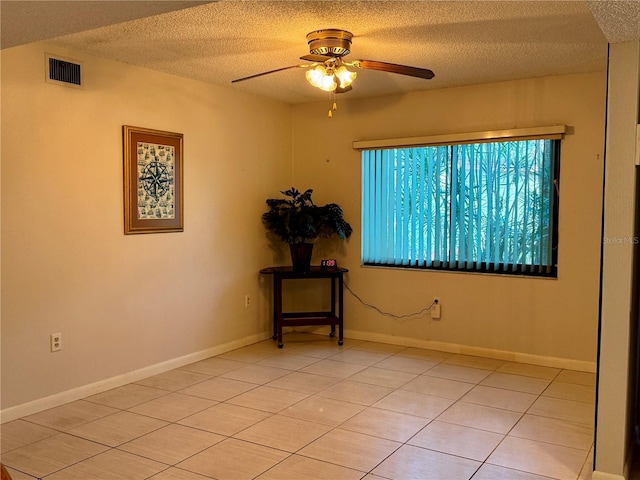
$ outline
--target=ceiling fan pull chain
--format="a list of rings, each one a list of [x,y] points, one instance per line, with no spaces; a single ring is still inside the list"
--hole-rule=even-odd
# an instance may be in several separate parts
[[[337,110],[337,104],[335,101],[335,93],[336,92],[332,91],[330,93],[330,103],[332,103],[332,105],[329,110],[328,113],[328,117],[331,118],[333,117],[333,111]]]

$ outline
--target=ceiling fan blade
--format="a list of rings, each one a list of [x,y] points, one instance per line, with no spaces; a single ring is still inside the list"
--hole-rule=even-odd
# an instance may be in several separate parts
[[[309,54],[301,57],[300,58],[300,59],[316,63],[323,63],[335,57],[316,54]]]
[[[233,80],[232,81],[231,83],[235,83],[255,78],[265,75],[277,72],[294,68],[299,68],[306,67],[306,65],[294,65],[290,66],[284,67],[264,72],[241,78]]]
[[[431,70],[422,68],[402,65],[378,61],[368,60],[357,60],[350,63],[359,68],[376,70],[426,79],[430,79],[434,77],[434,74]]]
[[[349,86],[343,87],[338,86],[333,92],[337,94],[344,93],[351,91],[353,89],[352,85],[347,85]]]

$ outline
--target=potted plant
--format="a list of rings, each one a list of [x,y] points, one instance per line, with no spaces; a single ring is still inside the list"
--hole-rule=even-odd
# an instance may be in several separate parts
[[[267,199],[266,202],[269,209],[262,216],[263,223],[267,229],[290,246],[293,268],[297,271],[308,271],[310,267],[313,243],[317,237],[328,237],[335,235],[342,239],[348,238],[352,232],[352,228],[343,217],[343,212],[340,206],[334,203],[327,204],[323,206],[315,205],[311,197],[313,190],[309,189],[303,193],[292,187],[291,189],[280,192],[288,198],[280,199]]]

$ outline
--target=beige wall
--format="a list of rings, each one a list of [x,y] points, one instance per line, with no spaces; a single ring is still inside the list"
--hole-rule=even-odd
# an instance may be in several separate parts
[[[288,105],[137,67],[34,44],[2,51],[2,409],[8,408],[244,338],[261,335],[270,330],[270,320],[260,296],[257,271],[272,261],[260,220],[265,200],[291,173],[291,113]],[[184,233],[123,235],[122,155],[122,128],[124,124],[184,133]],[[85,88],[81,90],[44,83],[44,51],[83,61]],[[63,332],[63,351],[49,353],[49,334]],[[244,308],[244,293],[258,297],[252,308]]]
[[[604,73],[555,77],[432,91],[366,100],[348,100],[348,93],[338,97],[338,109],[331,119],[327,118],[328,102],[294,107],[294,184],[298,189],[314,188],[316,199],[322,203],[333,201],[341,204],[354,229],[354,235],[339,254],[340,263],[350,269],[347,282],[363,300],[395,314],[415,312],[429,305],[435,295],[441,298],[442,319],[434,322],[428,317],[398,320],[383,316],[357,303],[351,295],[346,296],[346,332],[376,334],[383,338],[405,341],[418,340],[470,346],[484,349],[515,352],[536,356],[577,360],[578,365],[595,365],[598,314],[599,272],[606,77]],[[569,125],[570,133],[563,142],[561,164],[559,275],[558,280],[360,267],[360,154],[352,148],[352,141],[554,125]]]
[[[36,44],[2,51],[2,410],[267,332],[269,283],[257,275],[259,267],[290,260],[270,249],[259,219],[266,199],[292,183],[299,188],[314,187],[317,202],[340,202],[355,230],[351,240],[332,249],[324,242],[317,245],[314,258],[335,257],[351,270],[346,281],[363,299],[398,314],[419,310],[439,296],[442,302],[442,321],[428,319],[392,320],[363,307],[347,294],[347,330],[401,340],[414,339],[594,362],[597,313],[605,74],[547,78],[355,101],[339,96],[339,109],[332,120],[326,118],[327,102],[293,107],[222,88],[119,63]],[[356,140],[546,125],[563,123],[573,128],[563,144],[560,243],[560,279],[554,280],[366,268],[359,267],[360,158],[351,143]],[[181,132],[185,137],[185,233],[123,236],[121,125],[125,124]],[[45,84],[43,68],[45,50],[84,61],[85,89],[79,90]],[[49,353],[49,333],[63,332],[63,352]],[[245,292],[255,296],[254,308],[243,308]]]

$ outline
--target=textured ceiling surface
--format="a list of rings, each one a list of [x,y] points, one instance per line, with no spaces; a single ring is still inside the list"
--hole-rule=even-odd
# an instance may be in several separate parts
[[[630,3],[625,2],[543,1],[518,0],[514,1],[237,1],[232,0],[211,3],[75,33],[53,39],[51,43],[79,51],[272,98],[290,103],[299,103],[324,100],[327,94],[309,85],[304,78],[304,70],[295,68],[231,85],[231,80],[265,71],[302,63],[299,57],[308,53],[305,35],[311,31],[324,28],[346,29],[354,34],[352,52],[346,60],[369,59],[428,68],[434,71],[435,79],[424,80],[379,71],[359,70],[352,92],[342,94],[352,99],[431,88],[438,88],[543,76],[602,71],[606,68],[607,38],[594,17],[600,3]]]
[[[134,1],[118,0],[28,0],[24,1],[14,0],[0,0],[0,45],[3,49],[36,41],[107,25],[184,8],[204,3],[203,1],[190,1],[186,0],[168,1],[138,0]]]

